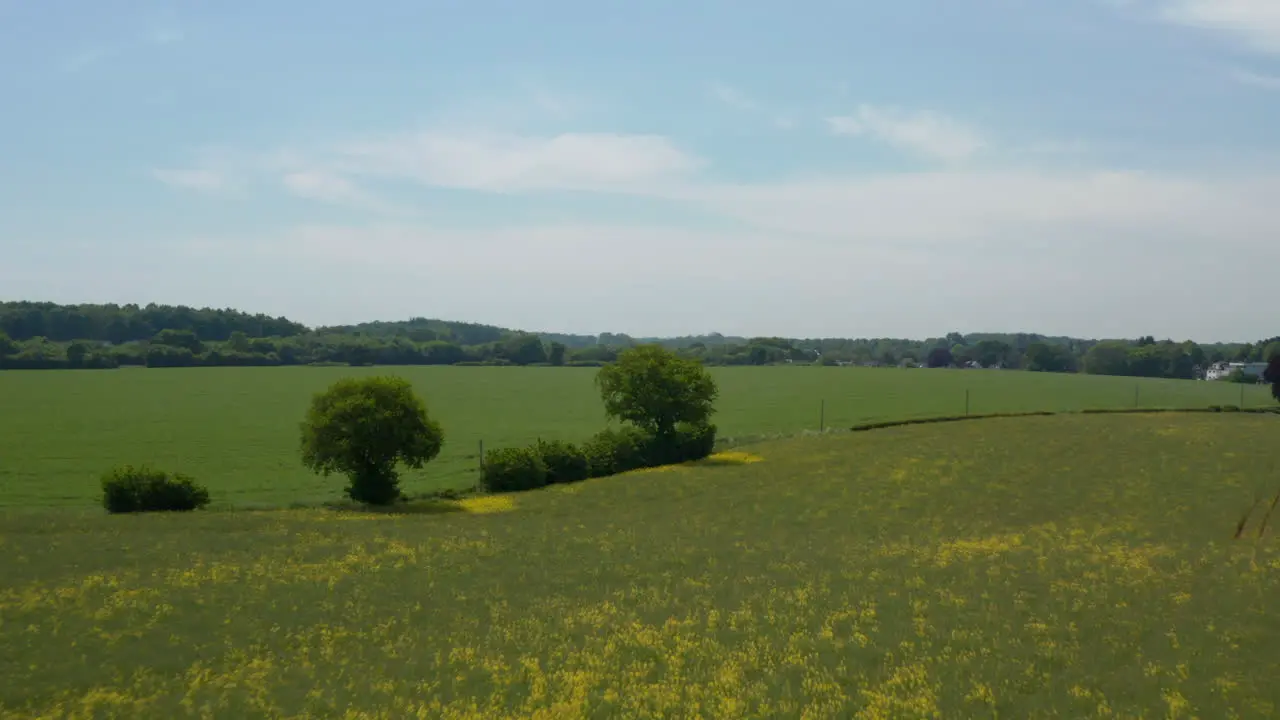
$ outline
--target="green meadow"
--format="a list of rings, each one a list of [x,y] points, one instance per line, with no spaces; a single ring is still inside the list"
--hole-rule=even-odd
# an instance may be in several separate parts
[[[8,717],[683,718],[1043,718],[1056,717],[1267,718],[1280,713],[1280,551],[1265,512],[1280,486],[1274,440],[1280,419],[1271,415],[1165,413],[1002,418],[758,442],[703,461],[516,495],[414,505],[409,513],[346,512],[326,509],[212,510],[180,515],[112,516],[90,509],[6,514],[0,532],[0,717]],[[136,455],[175,443],[208,459],[242,452],[287,471],[287,432],[252,440],[271,423],[221,424],[267,414],[285,421],[318,380],[288,384],[303,373],[251,374],[257,398],[203,372],[119,375],[152,391],[130,403],[91,375],[32,377],[61,393],[38,413],[47,428],[57,407],[103,408],[56,421],[72,433],[24,457],[73,463],[114,408],[119,432],[92,445],[105,455],[112,439]],[[762,381],[775,410],[803,426],[803,403],[785,401],[786,387],[871,393],[873,373],[722,374],[728,397],[725,422],[741,432],[777,430],[784,421],[734,406],[735,382]],[[539,402],[500,399],[520,386],[501,372],[474,405],[451,405],[445,383],[466,374],[418,375],[443,416],[529,405],[530,416],[503,418],[512,436],[538,432]],[[589,430],[588,376],[550,372],[534,397],[550,401],[557,386],[582,422],[562,424],[565,432]],[[1047,393],[1041,401],[1080,402],[1063,384],[1010,375]],[[245,464],[265,496],[280,495],[254,463]],[[177,419],[196,424],[202,415],[209,429],[204,439]],[[954,390],[959,380],[918,378]]]
[[[163,369],[125,369],[113,371],[0,371],[0,507],[89,507],[98,504],[100,475],[114,465],[147,463],[191,475],[210,488],[215,504],[249,508],[314,503],[339,497],[344,480],[311,475],[298,460],[298,426],[311,396],[341,376],[389,372],[410,379],[446,432],[445,448],[437,460],[404,479],[407,492],[470,487],[477,481],[478,449],[525,444],[538,438],[580,441],[606,425],[601,403],[593,385],[593,368],[498,368],[437,366],[364,369],[315,367]],[[795,367],[713,368],[721,393],[715,421],[729,444],[876,421],[944,415],[975,413],[1134,407],[1199,407],[1232,404],[1260,405],[1273,403],[1265,388],[1217,383],[1000,371]]]

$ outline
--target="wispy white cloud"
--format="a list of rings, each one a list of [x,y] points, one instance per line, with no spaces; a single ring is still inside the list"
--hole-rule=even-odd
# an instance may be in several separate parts
[[[225,175],[215,170],[204,168],[195,168],[193,169],[156,169],[152,171],[152,175],[163,184],[175,187],[206,192],[217,191],[227,188],[229,184]]]
[[[701,166],[702,161],[676,147],[666,136],[611,133],[567,133],[550,136],[532,136],[471,132],[426,132],[367,140],[341,145],[329,153],[329,162],[342,171],[357,175],[411,180],[426,185],[503,192],[564,189],[577,190],[620,190],[670,180],[687,174]]]
[[[298,197],[381,212],[391,212],[397,210],[393,206],[339,175],[322,171],[300,171],[286,173],[280,180],[289,192]]]
[[[1107,166],[1096,146],[1063,171],[1031,154],[1076,153],[1087,148],[1073,142],[1020,146],[1001,141],[980,166],[954,162],[945,171],[847,174],[746,183],[727,181],[668,137],[619,133],[514,134],[440,128],[263,152],[211,149],[198,153],[189,171],[156,171],[158,180],[205,191],[235,182],[368,211],[365,219],[346,225],[304,226],[192,240],[190,263],[244,265],[244,257],[299,257],[313,276],[367,278],[368,292],[340,303],[283,290],[262,303],[291,314],[360,312],[372,317],[416,313],[425,305],[440,315],[544,329],[552,317],[564,330],[623,330],[645,334],[720,331],[806,335],[931,335],[955,326],[1095,335],[1173,334],[1207,340],[1244,338],[1266,324],[1266,270],[1280,260],[1271,237],[1280,220],[1280,174],[1188,175],[1120,171]],[[862,135],[932,158],[963,161],[986,146],[984,135],[944,116],[864,107],[848,117],[828,120],[834,132]],[[552,224],[507,221],[505,195],[560,190],[635,195],[657,210],[641,225],[593,221],[593,212]],[[426,186],[489,192],[493,213],[463,229],[392,214],[369,187],[410,193]],[[1204,303],[1194,294],[1167,294],[1168,286],[1244,288],[1228,310]],[[419,277],[428,268],[438,283],[388,282],[387,277]],[[692,226],[680,221],[691,210],[713,224]],[[1244,265],[1222,264],[1223,256],[1254,258]],[[474,293],[480,284],[503,287],[500,293]],[[743,282],[760,291],[744,300]]]
[[[1256,50],[1269,53],[1280,53],[1280,3],[1275,0],[1164,0],[1159,14],[1169,22],[1221,32],[1234,36]]]
[[[796,127],[797,123],[796,112],[768,107],[746,93],[737,88],[722,82],[712,82],[709,87],[708,93],[712,99],[736,111],[759,117],[764,117],[769,125],[779,129],[787,130]]]
[[[1114,336],[1154,333],[1212,339],[1241,339],[1233,328],[1265,327],[1266,269],[1280,259],[1269,238],[1280,217],[1273,199],[1280,190],[1280,176],[1201,178],[1097,170],[1071,173],[958,171],[752,184],[689,182],[646,192],[739,222],[733,231],[685,227],[676,222],[634,226],[568,221],[556,224],[492,223],[466,229],[407,223],[303,226],[233,240],[213,238],[203,244],[203,254],[253,253],[304,259],[312,273],[381,278],[361,300],[382,309],[430,306],[438,313],[509,325],[545,328],[550,317],[563,329],[663,334],[710,331],[802,335],[927,336],[950,326]],[[1223,310],[1193,293],[1169,294],[1166,288],[1188,285],[1239,288],[1243,301]],[[429,268],[441,281],[403,293],[386,277],[419,275]],[[477,283],[502,285],[504,293],[469,293]],[[1255,258],[1244,265],[1221,264],[1223,255]],[[546,277],[575,278],[547,288]],[[757,291],[744,297],[740,291],[744,281]],[[498,267],[486,260],[496,255],[507,260]]]
[[[889,107],[880,107],[863,104],[852,115],[828,117],[827,124],[833,134],[848,136],[867,136],[899,149],[922,156],[947,161],[961,161],[969,158],[984,148],[986,143],[979,133],[966,125],[940,114],[926,111],[906,111]]]
[[[366,138],[317,148],[283,149],[257,154],[220,149],[204,150],[188,169],[154,171],[155,178],[168,185],[205,191],[225,188],[230,177],[276,183],[295,196],[382,212],[403,212],[364,189],[364,182],[398,182],[416,186],[472,190],[497,193],[516,193],[560,190],[644,194],[687,180],[705,163],[662,136],[615,133],[568,133],[544,136],[469,132],[428,131]]]
[[[1232,71],[1231,76],[1237,82],[1244,85],[1275,91],[1280,91],[1280,76],[1275,75],[1263,74],[1237,68]]]
[[[1105,239],[1106,243],[1142,246],[1179,237],[1248,242],[1260,241],[1273,223],[1280,222],[1280,212],[1267,197],[1280,190],[1280,178],[1242,178],[1214,181],[1141,173],[1092,170],[1067,172],[1027,171],[963,171],[892,174],[868,178],[846,178],[754,185],[705,185],[681,189],[673,194],[763,230],[856,242],[925,244],[936,247],[971,241],[1015,247],[1033,238],[1063,237],[1073,244]]]
[[[732,108],[742,111],[756,111],[760,106],[753,100],[736,88],[720,82],[711,83],[710,92],[711,96],[718,101]]]

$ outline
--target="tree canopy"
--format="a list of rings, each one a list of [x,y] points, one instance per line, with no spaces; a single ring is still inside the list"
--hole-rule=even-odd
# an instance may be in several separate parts
[[[526,332],[487,325],[415,317],[408,320],[310,328],[290,320],[231,310],[158,305],[59,305],[51,303],[0,302],[0,369],[111,368],[128,365],[161,367],[335,364],[387,366],[461,364],[599,366],[614,361],[622,350],[655,343],[706,366],[764,365],[785,363],[852,364],[893,364],[926,360],[936,348],[933,365],[980,365],[1041,371],[1180,378],[1202,377],[1211,362],[1264,362],[1280,352],[1280,336],[1251,343],[1200,344],[1144,337],[1101,341],[1026,333],[952,333],[928,339],[736,337],[717,333],[665,338],[635,338],[618,332],[587,335]]]
[[[926,358],[926,363],[928,367],[933,368],[948,367],[952,366],[954,362],[954,358],[952,350],[947,347],[936,347],[930,350]]]
[[[339,473],[347,475],[350,481],[345,493],[354,501],[372,504],[389,504],[400,496],[396,466],[401,463],[417,470],[438,455],[445,439],[442,428],[428,417],[425,404],[414,393],[408,381],[395,377],[344,378],[314,397],[301,427],[302,462],[310,469],[324,475]]]
[[[660,436],[671,435],[680,423],[706,424],[714,411],[713,404],[718,395],[717,385],[700,362],[679,357],[675,352],[656,345],[646,345],[626,349],[619,354],[616,362],[601,369],[596,378],[608,416],[634,425]]]
[[[1271,393],[1276,400],[1280,402],[1280,354],[1272,355],[1263,376],[1263,380],[1271,385]]]

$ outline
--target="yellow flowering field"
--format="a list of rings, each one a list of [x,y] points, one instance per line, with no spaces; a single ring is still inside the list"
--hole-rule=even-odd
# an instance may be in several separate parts
[[[1280,484],[1277,417],[1234,414],[1010,417],[763,443],[695,464],[518,495],[419,506],[402,513],[282,510],[111,517],[78,509],[0,513],[0,717],[687,718],[1042,718],[1265,718],[1280,712],[1280,516],[1263,521]]]

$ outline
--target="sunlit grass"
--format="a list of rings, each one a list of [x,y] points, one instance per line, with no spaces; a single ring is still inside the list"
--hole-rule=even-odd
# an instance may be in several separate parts
[[[521,494],[445,502],[451,511],[368,512],[328,508],[120,517],[77,511],[5,514],[0,535],[0,717],[532,717],[899,718],[926,717],[1271,717],[1278,711],[1280,559],[1274,528],[1259,536],[1257,516],[1236,540],[1239,518],[1252,504],[1277,492],[1276,417],[1203,414],[998,419],[765,443],[710,461]]]
[[[758,455],[749,452],[741,451],[726,451],[713,454],[698,464],[705,465],[744,465],[762,461],[764,459]]]

